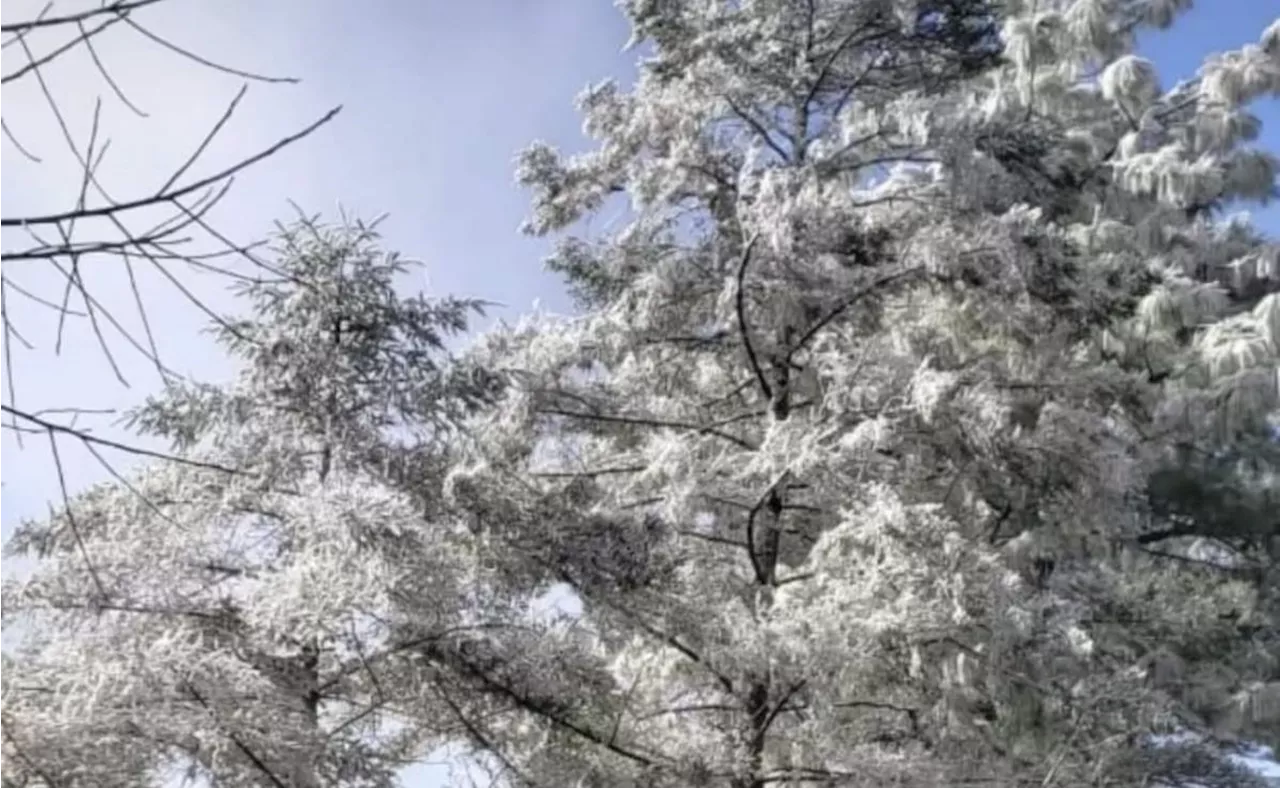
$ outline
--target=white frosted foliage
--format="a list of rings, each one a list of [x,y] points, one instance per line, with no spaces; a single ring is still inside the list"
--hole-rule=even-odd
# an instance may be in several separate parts
[[[1166,475],[1178,457],[1213,457],[1275,409],[1263,381],[1271,323],[1270,244],[1244,220],[1218,217],[1222,205],[1262,198],[1275,164],[1251,145],[1259,126],[1246,101],[1271,89],[1267,43],[1212,57],[1197,79],[1165,90],[1153,66],[1132,52],[1140,28],[1172,24],[1188,2],[1081,0],[948,4],[945,21],[920,3],[624,2],[636,42],[651,46],[634,87],[595,90],[584,103],[595,149],[568,160],[532,147],[521,175],[533,198],[531,233],[569,232],[600,208],[603,191],[630,194],[633,211],[619,231],[563,241],[548,261],[578,296],[581,316],[498,333],[478,357],[503,369],[508,385],[497,407],[474,420],[467,490],[456,498],[531,589],[564,582],[583,603],[581,625],[595,640],[546,671],[608,670],[614,679],[608,698],[577,691],[550,708],[508,698],[512,720],[487,724],[485,746],[530,784],[715,786],[1029,784],[1247,784],[1248,778],[1211,749],[1142,746],[1173,727],[1275,738],[1273,723],[1236,721],[1220,713],[1267,673],[1277,611],[1273,600],[1197,563],[1212,544],[1254,567],[1271,560],[1252,535],[1215,533]],[[1258,639],[1235,637],[1234,606],[1261,621]]]
[[[1136,116],[1140,115],[1159,95],[1160,88],[1154,63],[1134,55],[1126,55],[1109,64],[1102,72],[1100,79],[1103,96],[1120,104],[1127,111]]]
[[[56,785],[165,785],[176,770],[221,786],[391,785],[403,763],[431,741],[430,710],[413,711],[416,679],[397,646],[407,631],[443,631],[466,620],[461,571],[468,550],[456,531],[432,521],[428,475],[438,442],[472,393],[451,381],[441,366],[443,336],[460,329],[470,303],[399,298],[392,286],[403,265],[377,248],[373,229],[357,223],[331,228],[306,220],[282,230],[278,266],[289,278],[245,287],[249,319],[219,326],[221,338],[242,366],[229,386],[176,385],[135,412],[137,426],[174,442],[177,454],[72,498],[48,520],[21,525],[9,547],[36,559],[30,578],[4,586],[4,616],[23,625],[23,635],[6,654],[4,700],[6,777],[28,774]],[[413,492],[397,484],[417,467]],[[399,603],[407,592],[415,599],[416,613]]]

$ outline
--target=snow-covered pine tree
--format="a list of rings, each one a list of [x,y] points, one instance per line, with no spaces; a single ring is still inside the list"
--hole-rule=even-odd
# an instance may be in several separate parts
[[[1258,426],[1274,407],[1275,297],[1235,315],[1202,264],[1266,275],[1275,251],[1243,223],[1216,223],[1212,208],[1270,194],[1274,163],[1246,146],[1257,130],[1246,101],[1277,87],[1276,27],[1258,45],[1211,60],[1197,80],[1165,92],[1132,50],[1138,29],[1174,22],[1179,0],[812,0],[626,1],[637,41],[653,46],[631,93],[605,82],[580,99],[596,150],[568,161],[541,145],[522,156],[520,178],[536,193],[531,233],[562,231],[624,192],[632,202],[628,225],[603,241],[568,238],[550,261],[579,295],[584,313],[572,319],[541,318],[490,336],[475,358],[507,374],[502,404],[479,421],[471,459],[453,472],[449,488],[479,531],[492,536],[491,562],[518,593],[564,583],[581,599],[582,618],[514,641],[495,634],[482,644],[487,658],[458,661],[478,693],[461,709],[478,750],[502,763],[511,783],[535,785],[1247,785],[1249,778],[1210,747],[1184,740],[1155,747],[1151,735],[1182,730],[1274,736],[1275,575],[1211,571],[1145,554],[1152,528],[1169,524],[1150,483],[1179,445],[1202,450]],[[1222,333],[1250,340],[1249,350],[1224,351]]]
[[[1130,53],[1085,44],[1106,39],[1080,33],[1102,4],[1080,3],[1061,8],[1039,5],[1043,16],[1036,27],[1011,28],[1009,50],[1021,66],[1016,93],[992,93],[988,107],[995,117],[1025,117],[1057,133],[1057,150],[1076,149],[1086,154],[1056,170],[1034,155],[1009,156],[1037,178],[1070,186],[1071,209],[1056,220],[1096,266],[1144,266],[1155,281],[1131,317],[1108,326],[1094,352],[1156,386],[1145,404],[1126,415],[1157,453],[1140,500],[1139,532],[1118,564],[1093,561],[1093,592],[1127,623],[1115,632],[1125,640],[1160,644],[1147,655],[1161,664],[1161,689],[1177,696],[1185,714],[1227,736],[1251,735],[1280,744],[1280,709],[1275,708],[1280,650],[1277,561],[1280,557],[1280,454],[1275,443],[1280,363],[1280,246],[1251,227],[1247,215],[1228,212],[1276,196],[1276,156],[1253,145],[1260,124],[1249,108],[1256,99],[1280,97],[1280,18],[1255,43],[1208,58],[1194,78],[1163,90],[1153,65]],[[1194,606],[1169,605],[1167,599],[1196,598]],[[1182,562],[1178,572],[1168,571],[1169,561]]]
[[[305,788],[388,785],[417,750],[444,708],[420,670],[406,667],[393,633],[395,611],[413,610],[415,630],[439,638],[479,623],[466,613],[459,537],[434,526],[431,496],[397,493],[395,480],[412,477],[420,493],[439,478],[450,424],[486,395],[482,379],[459,377],[444,363],[446,338],[462,331],[477,302],[399,297],[395,280],[408,264],[379,248],[374,227],[353,221],[330,227],[306,218],[280,230],[272,279],[244,282],[239,289],[252,308],[246,319],[228,319],[213,327],[220,342],[242,365],[230,386],[176,383],[132,415],[140,432],[172,440],[177,460],[158,462],[74,497],[48,520],[21,525],[8,548],[36,561],[30,578],[4,587],[5,623],[21,625],[20,643],[6,650],[3,717],[5,785],[98,787],[171,785],[184,773],[207,785]]]

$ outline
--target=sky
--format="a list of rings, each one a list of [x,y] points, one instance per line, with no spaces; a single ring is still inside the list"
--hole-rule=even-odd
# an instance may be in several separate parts
[[[342,112],[313,135],[245,172],[211,218],[221,232],[239,242],[262,237],[274,221],[294,215],[288,201],[335,218],[338,203],[365,219],[389,211],[382,228],[386,246],[427,264],[404,284],[407,290],[480,297],[506,305],[494,313],[511,319],[539,302],[551,311],[568,311],[569,301],[557,280],[541,268],[549,243],[518,234],[529,200],[514,182],[513,156],[533,140],[544,140],[572,152],[586,147],[572,100],[581,89],[604,78],[632,80],[635,54],[621,50],[629,33],[625,19],[605,0],[372,0],[359,3],[318,0],[169,0],[138,13],[140,23],[186,48],[243,70],[302,78],[299,84],[252,84],[224,133],[208,147],[191,174],[211,173],[294,132],[340,103]],[[100,182],[117,199],[151,193],[186,159],[244,80],[199,66],[121,26],[95,39],[98,56],[130,101],[149,116],[141,119],[118,99],[82,50],[42,70],[79,147],[86,146],[97,98],[102,99],[99,127],[111,142],[98,173]],[[48,309],[11,293],[5,310],[35,350],[14,346],[12,381],[18,407],[124,409],[159,387],[155,370],[119,336],[107,336],[120,376],[98,348],[88,319],[69,320],[60,353],[55,354],[56,320]],[[2,116],[18,140],[42,162],[27,161],[7,140],[1,143],[0,192],[5,217],[62,211],[75,202],[80,171],[34,79],[4,86]],[[1202,0],[1173,30],[1146,36],[1141,47],[1169,83],[1191,75],[1207,53],[1253,41],[1278,12],[1274,0]],[[162,361],[197,380],[225,378],[228,366],[200,330],[208,320],[164,277],[139,262],[138,284]],[[18,519],[42,515],[61,495],[46,441],[29,436],[21,450],[8,430],[0,440],[0,532],[6,538]],[[86,260],[84,276],[94,294],[135,337],[142,337],[140,320],[119,261]],[[4,273],[18,285],[55,302],[62,295],[57,276],[44,262],[12,262]],[[109,476],[88,453],[69,441],[59,447],[71,492]],[[186,270],[179,279],[208,305],[224,312],[233,307],[219,278]],[[1263,145],[1280,151],[1280,101],[1259,106],[1264,123]],[[44,0],[3,0],[3,20],[30,18]],[[413,788],[436,785],[443,767],[421,767],[405,780]],[[106,437],[118,436],[109,416],[83,416],[79,423]],[[5,73],[24,63],[20,47],[8,46],[2,52]],[[1280,234],[1280,208],[1255,215],[1267,230]],[[30,245],[26,236],[6,230],[0,240],[6,250]],[[60,0],[52,13],[77,11],[93,3]],[[48,43],[32,37],[33,49],[46,52]]]
[[[338,204],[364,219],[390,212],[382,227],[387,247],[427,264],[404,284],[407,290],[480,297],[506,305],[493,313],[513,318],[538,301],[551,310],[568,310],[568,298],[540,264],[550,244],[517,233],[528,199],[514,183],[514,155],[537,138],[573,151],[585,145],[571,98],[589,83],[611,75],[630,80],[633,58],[621,51],[629,32],[622,16],[601,0],[494,0],[346,3],[294,0],[169,0],[137,16],[155,31],[191,50],[247,71],[303,77],[300,84],[252,84],[231,121],[191,172],[209,174],[294,132],[339,104],[344,108],[332,123],[240,176],[228,198],[211,213],[220,232],[239,242],[262,237],[276,220],[295,216],[288,201],[335,219]],[[243,80],[192,64],[127,29],[97,37],[97,52],[127,97],[150,117],[138,118],[114,96],[83,51],[43,71],[82,150],[89,135],[95,99],[103,97],[100,126],[111,138],[98,178],[114,198],[151,193],[187,157],[238,90]],[[152,364],[103,326],[127,387],[118,379],[85,318],[68,320],[60,355],[54,355],[57,323],[52,311],[10,291],[6,310],[35,351],[13,342],[15,399],[20,407],[126,408],[159,386]],[[5,217],[61,211],[74,203],[80,180],[78,167],[33,79],[4,86],[3,117],[17,139],[43,162],[31,163],[5,141],[0,179]],[[209,320],[146,262],[134,266],[161,360],[179,372],[200,379],[226,377],[227,363],[199,331]],[[46,501],[59,495],[43,441],[21,451],[5,432],[2,516],[6,535],[15,519],[45,512]],[[83,268],[91,291],[140,342],[145,335],[120,261],[96,257]],[[19,286],[54,302],[61,298],[60,275],[45,264],[14,261],[5,272]],[[178,270],[178,278],[212,308],[233,309],[220,280],[210,273]],[[96,461],[69,441],[62,457],[73,490],[106,476]],[[24,18],[43,2],[4,0],[5,19]],[[112,417],[85,417],[79,423],[107,436]],[[6,250],[32,245],[22,232],[5,230]],[[24,62],[18,46],[3,50],[5,72]],[[85,7],[66,1],[55,9]]]

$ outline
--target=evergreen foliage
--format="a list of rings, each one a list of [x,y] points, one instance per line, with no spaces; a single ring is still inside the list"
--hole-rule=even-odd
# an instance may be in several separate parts
[[[38,623],[4,668],[5,759],[16,785],[159,785],[168,768],[189,768],[217,786],[389,786],[399,765],[446,741],[464,739],[498,785],[552,786],[1249,786],[1258,780],[1226,756],[1243,741],[1280,744],[1280,531],[1274,430],[1280,398],[1280,246],[1226,210],[1274,196],[1278,160],[1258,148],[1251,100],[1280,94],[1280,19],[1254,44],[1208,59],[1196,79],[1167,88],[1133,45],[1143,27],[1173,25],[1187,0],[624,0],[636,44],[651,47],[632,90],[602,82],[578,99],[594,149],[570,159],[539,143],[519,157],[519,178],[534,196],[528,233],[563,236],[549,262],[580,301],[575,317],[535,315],[487,333],[456,363],[442,349],[476,303],[397,298],[397,260],[378,252],[369,228],[302,223],[281,233],[281,281],[249,286],[250,318],[223,326],[220,339],[245,365],[232,387],[177,387],[137,411],[138,428],[171,439],[182,459],[78,496],[44,522],[26,524],[10,548],[41,557],[32,579],[5,587],[4,615]],[[631,203],[627,224],[602,238],[573,236],[574,227],[620,194]],[[579,614],[535,615],[529,602],[550,593],[577,597]]]

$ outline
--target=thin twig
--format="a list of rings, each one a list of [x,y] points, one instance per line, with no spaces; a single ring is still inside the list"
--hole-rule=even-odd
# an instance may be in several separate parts
[[[219,172],[169,193],[133,200],[99,208],[37,216],[0,219],[0,227],[16,227],[49,225],[68,221],[74,218],[85,218],[108,215],[169,202],[213,185],[250,166],[277,153],[283,148],[309,135],[333,119],[343,108],[339,105],[297,133],[286,136],[271,146]]]
[[[272,77],[245,71],[213,62],[195,53],[185,49],[148,30],[132,20],[125,18],[124,20],[128,25],[148,39],[170,50],[199,64],[221,72],[255,81],[270,83],[297,83],[301,81],[297,78],[289,77]]]
[[[86,443],[91,443],[131,454],[178,463],[183,465],[237,475],[249,475],[245,472],[215,463],[196,460],[134,446],[107,439],[94,436],[82,430],[48,421],[32,414],[7,405],[0,404],[0,412],[7,413],[49,431],[71,435]]]
[[[36,19],[30,21],[0,25],[0,34],[5,33],[18,34],[34,29],[82,22],[94,17],[104,15],[117,15],[161,1],[159,0],[117,0],[117,1],[89,11],[57,17],[44,18],[44,13],[54,4],[50,2]]]
[[[74,539],[90,576],[98,592],[99,601],[104,602],[108,600],[109,596],[96,569],[93,564],[81,534],[73,512],[71,501],[67,488],[63,466],[61,462],[55,431],[47,428],[50,445],[63,502],[67,520]]]
[[[84,42],[93,62],[101,75],[122,103],[140,117],[145,118],[150,116],[130,101],[105,67],[92,43],[91,38],[85,34],[83,23],[77,19],[77,25],[83,37]]]

